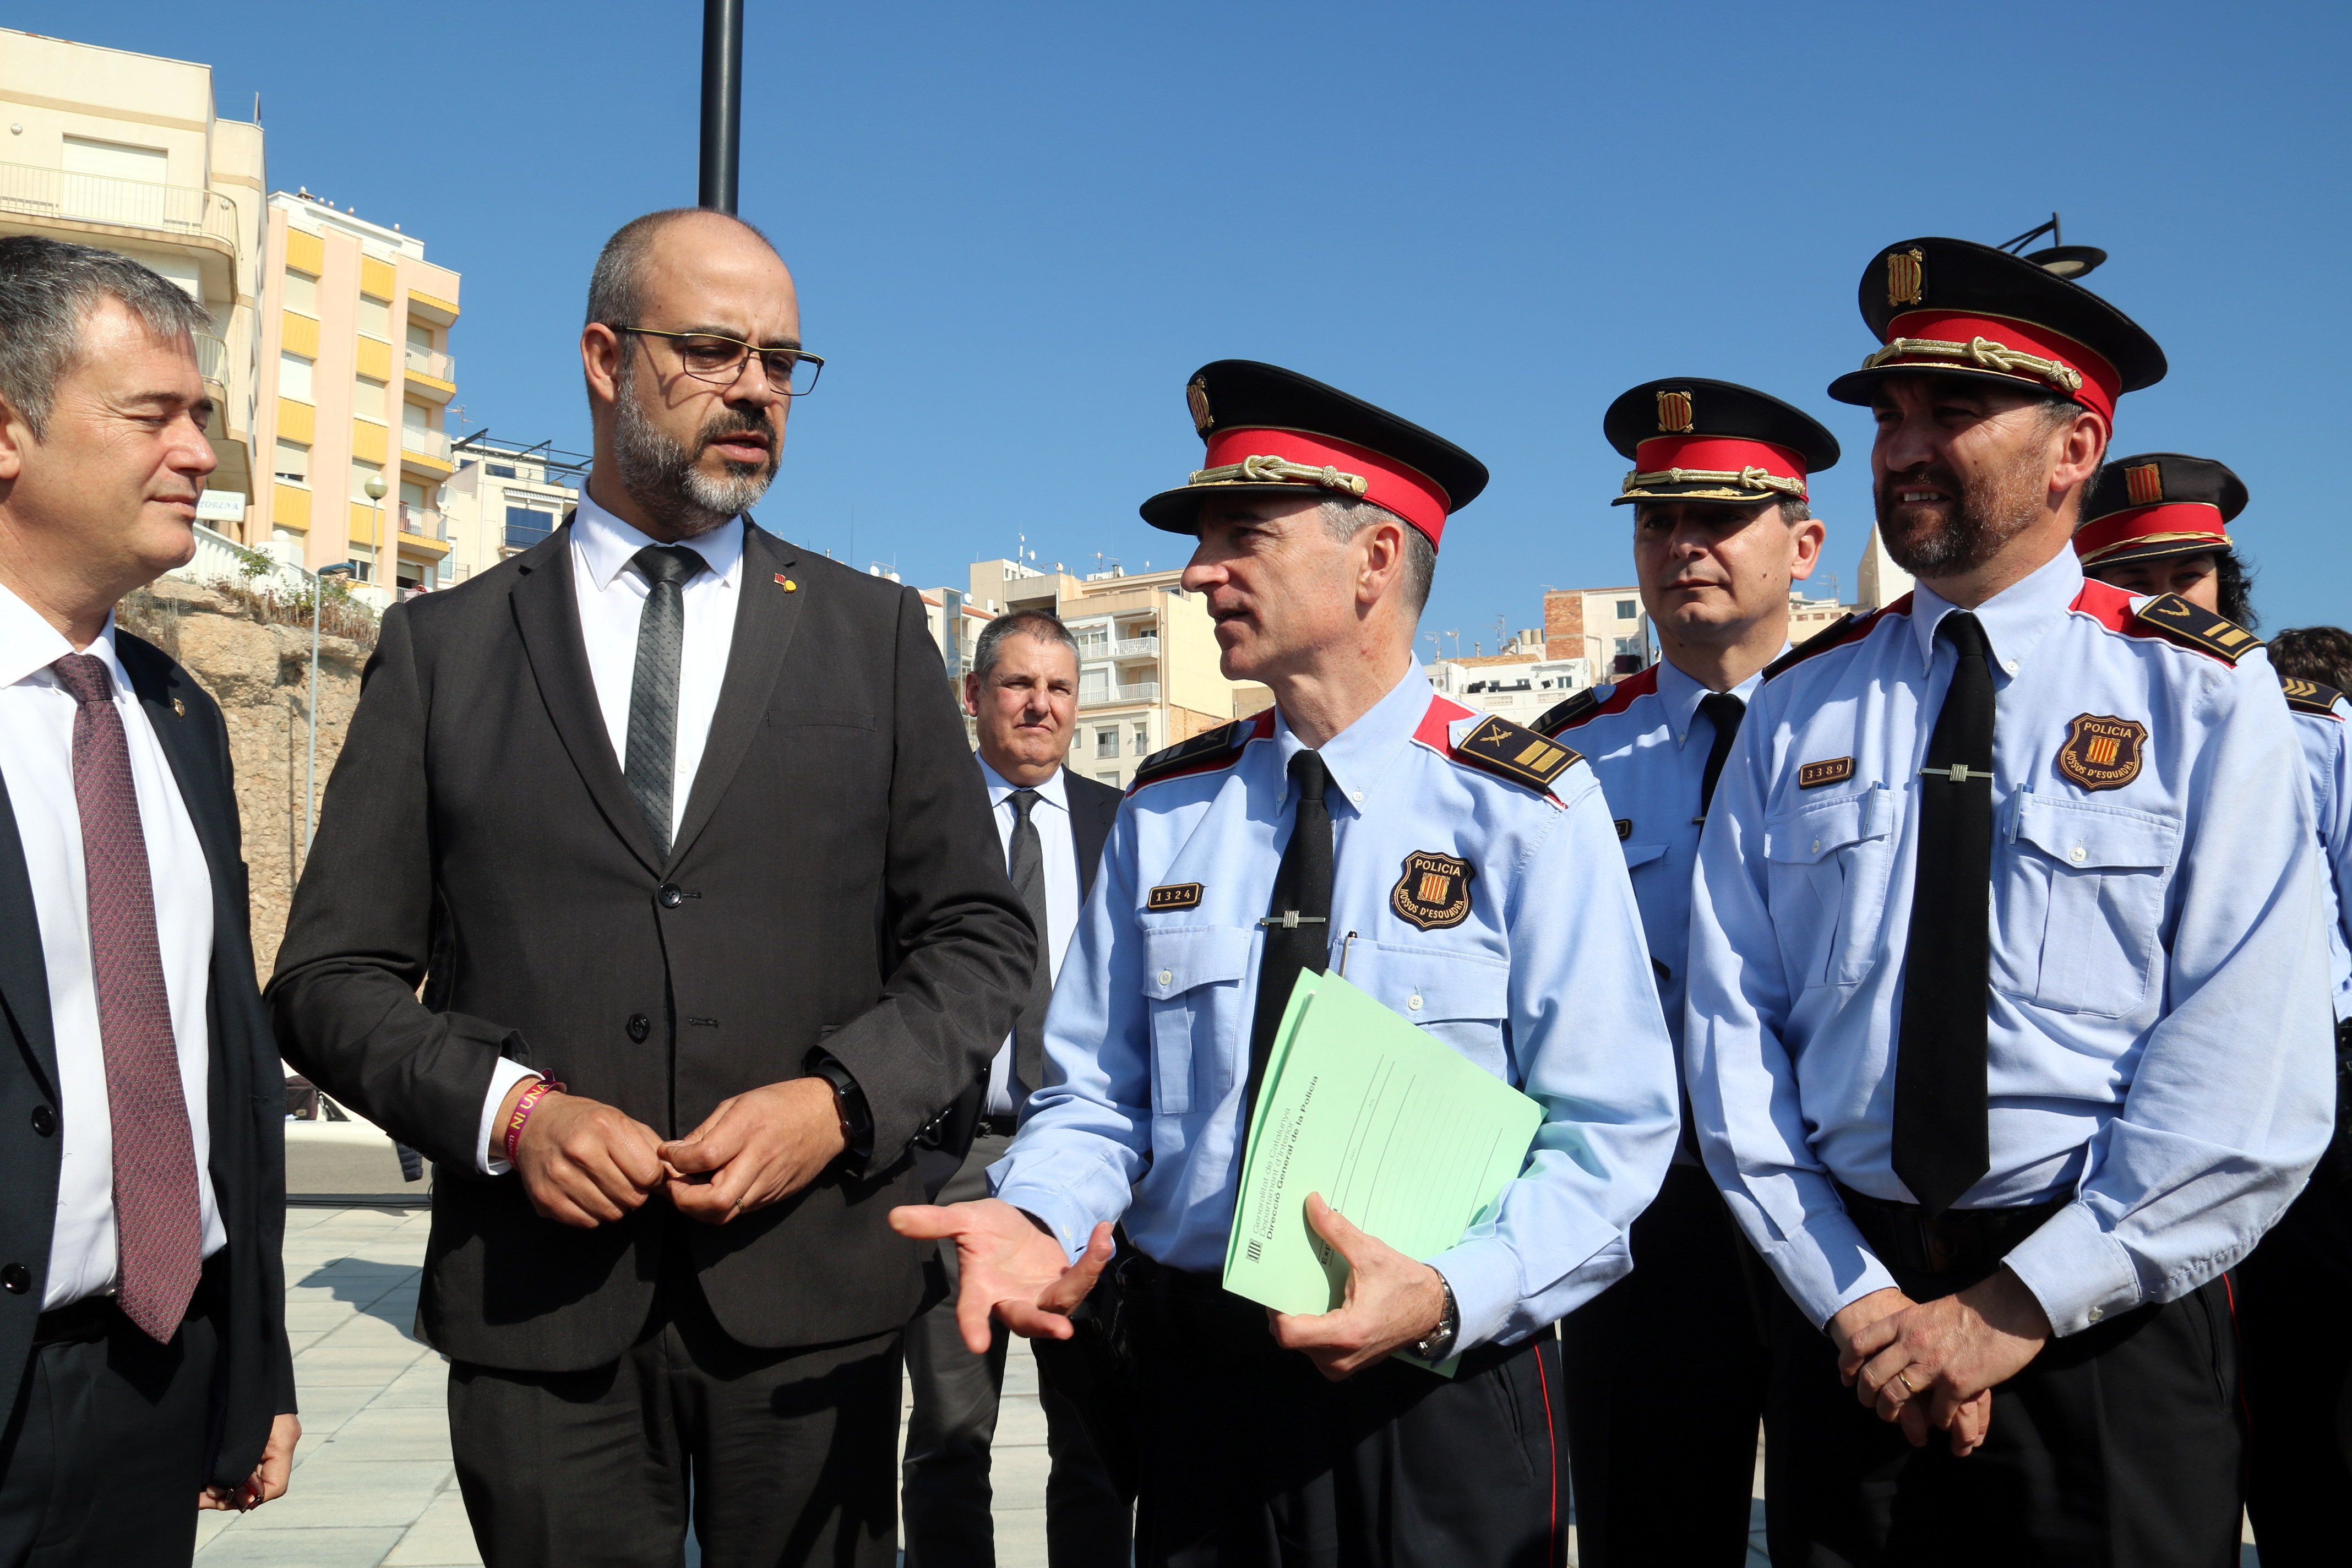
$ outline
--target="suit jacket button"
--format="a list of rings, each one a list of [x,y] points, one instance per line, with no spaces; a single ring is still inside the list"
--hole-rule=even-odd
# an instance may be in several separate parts
[[[32,1276],[28,1268],[21,1263],[11,1262],[0,1269],[0,1287],[4,1287],[8,1292],[20,1295],[28,1292],[32,1284]]]
[[[643,1043],[648,1037],[651,1027],[650,1019],[641,1013],[631,1015],[626,1023],[625,1030],[633,1043]]]
[[[682,889],[675,883],[664,883],[657,890],[656,898],[662,908],[674,910],[682,904],[685,896]]]
[[[34,1131],[42,1138],[48,1138],[56,1132],[57,1121],[54,1111],[47,1105],[37,1105],[30,1113],[30,1123]]]

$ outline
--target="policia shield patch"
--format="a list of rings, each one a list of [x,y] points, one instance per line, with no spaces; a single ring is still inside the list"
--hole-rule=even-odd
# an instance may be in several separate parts
[[[1404,858],[1401,878],[1391,891],[1391,906],[1400,918],[1422,931],[1452,928],[1464,923],[1470,911],[1469,884],[1475,872],[1465,860],[1430,851],[1415,851]]]
[[[2090,792],[2123,787],[2137,778],[2141,771],[2143,746],[2149,731],[2137,721],[2084,713],[2071,721],[2067,737],[2057,754],[2057,767],[2063,777]]]

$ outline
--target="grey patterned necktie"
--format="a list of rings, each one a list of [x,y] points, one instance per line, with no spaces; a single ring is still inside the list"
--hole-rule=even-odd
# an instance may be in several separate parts
[[[78,705],[72,736],[72,768],[84,857],[89,938],[112,1140],[112,1193],[119,1251],[119,1305],[125,1316],[159,1343],[173,1340],[199,1280],[201,1239],[198,1190],[188,1103],[182,1080],[158,937],[152,877],[121,714],[113,703],[108,667],[95,655],[68,655],[50,668]]]
[[[1033,971],[1029,993],[1015,1024],[1013,1068],[1023,1091],[1033,1091],[1043,1085],[1043,1027],[1053,989],[1047,898],[1043,866],[1042,843],[1032,815],[1042,795],[1034,789],[1020,788],[1009,795],[1017,816],[1008,847],[1008,872],[1013,887],[1032,917],[1037,938],[1037,959]]]
[[[679,670],[683,636],[682,587],[706,564],[699,554],[685,546],[654,546],[638,551],[632,562],[649,582],[649,595],[641,613],[629,715],[625,776],[660,857],[666,861],[671,849]]]

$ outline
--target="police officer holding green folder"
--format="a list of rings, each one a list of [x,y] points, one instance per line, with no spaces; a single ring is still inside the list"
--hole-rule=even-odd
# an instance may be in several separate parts
[[[1574,750],[1433,695],[1412,649],[1447,518],[1484,489],[1485,467],[1452,443],[1337,390],[1271,365],[1229,360],[1202,367],[1186,389],[1206,459],[1187,483],[1144,503],[1145,521],[1199,539],[1183,586],[1207,600],[1228,679],[1265,682],[1276,705],[1149,759],[1120,809],[1046,1021],[1046,1078],[982,1203],[896,1211],[902,1233],[956,1240],[966,1338],[983,1342],[991,1312],[1022,1334],[1059,1339],[1111,1255],[1111,1222],[1122,1220],[1136,1254],[1120,1269],[1141,1436],[1137,1554],[1141,1564],[1538,1564],[1557,1562],[1567,1519],[1557,1418],[1556,1320],[1629,1271],[1627,1231],[1662,1181],[1678,1132],[1675,1069],[1637,911],[1600,788]],[[1313,1197],[1300,1215],[1348,1259],[1347,1300],[1322,1315],[1277,1315],[1221,1289],[1250,1108],[1297,974],[1343,967],[1348,981],[1538,1102],[1545,1114],[1524,1167],[1488,1219],[1426,1258],[1400,1254]],[[1461,1357],[1453,1381],[1391,1357],[1399,1350],[1430,1362]]]

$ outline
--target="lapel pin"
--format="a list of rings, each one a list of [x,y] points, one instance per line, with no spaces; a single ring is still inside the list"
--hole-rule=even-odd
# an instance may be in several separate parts
[[[185,706],[184,700],[175,697],[171,703],[175,717],[185,718]]]
[[[782,574],[775,574],[774,582],[787,592],[797,592],[797,584],[795,581]]]

